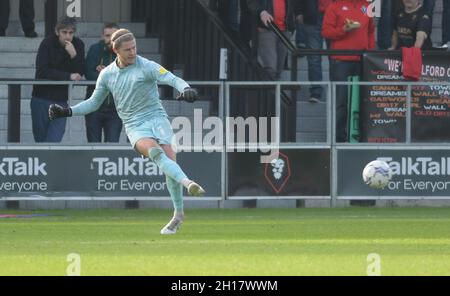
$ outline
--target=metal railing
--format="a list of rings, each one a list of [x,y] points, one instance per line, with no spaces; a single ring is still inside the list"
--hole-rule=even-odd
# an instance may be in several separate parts
[[[412,105],[412,97],[411,92],[413,88],[420,85],[433,86],[450,86],[450,83],[400,82],[328,82],[324,83],[290,82],[215,82],[189,82],[193,87],[214,87],[218,89],[217,98],[211,98],[218,102],[218,117],[225,123],[230,115],[230,108],[231,96],[233,89],[252,88],[261,88],[268,92],[272,92],[272,99],[274,103],[274,116],[280,120],[283,116],[281,94],[284,88],[286,89],[315,84],[324,85],[328,88],[328,97],[325,104],[326,114],[326,141],[309,143],[303,142],[282,142],[276,143],[280,149],[329,149],[331,156],[330,168],[331,172],[331,190],[329,198],[332,206],[339,199],[337,179],[338,171],[338,151],[349,149],[358,150],[371,149],[375,150],[382,149],[406,150],[411,149],[440,149],[447,152],[450,140],[442,141],[435,143],[415,143],[411,136],[412,115],[411,111]],[[337,143],[335,139],[336,131],[336,112],[334,104],[337,86],[346,86],[355,84],[366,86],[402,86],[407,88],[405,124],[406,136],[406,142],[385,144],[375,143]],[[221,159],[221,179],[222,201],[229,198],[227,191],[228,184],[227,173],[228,152],[232,149],[239,147],[246,149],[258,147],[251,143],[244,143],[231,147],[227,138],[220,150],[222,154]],[[18,81],[0,81],[0,85],[18,86],[35,84],[60,85],[69,85],[69,96],[72,97],[72,87],[90,85],[94,82],[57,82],[28,80]],[[303,199],[328,198],[323,196],[284,196],[272,195],[259,198],[290,199]],[[10,98],[8,109],[19,113],[19,123],[20,121],[20,110],[17,106],[20,102],[20,98]],[[0,145],[13,149],[21,147],[20,143],[0,143]],[[230,133],[229,126],[225,124],[223,130],[226,138]],[[17,122],[17,118],[8,118],[8,124]],[[8,126],[14,135],[16,126]],[[8,114],[8,117],[15,116],[18,114]],[[280,124],[278,124],[278,134],[280,134]],[[385,196],[382,198],[395,198],[397,197]]]
[[[282,108],[281,95],[283,91],[297,91],[302,87],[314,85],[319,85],[327,88],[326,113],[327,122],[326,126],[327,140],[324,142],[329,145],[353,145],[348,143],[337,143],[334,136],[336,133],[336,126],[335,121],[336,115],[333,106],[335,101],[336,87],[356,85],[363,86],[399,86],[406,87],[406,113],[405,117],[406,141],[402,143],[392,143],[393,145],[412,144],[411,130],[412,120],[411,108],[412,104],[411,100],[413,87],[420,86],[450,86],[450,82],[284,82],[266,81],[262,82],[258,81],[252,82],[244,81],[238,82],[206,81],[194,81],[189,83],[194,86],[205,87],[218,87],[220,95],[218,98],[218,113],[226,117],[230,115],[230,109],[231,101],[230,99],[231,89],[236,88],[265,89],[272,88],[274,103],[274,116],[278,118],[282,118]],[[95,85],[95,82],[89,81],[51,81],[29,80],[0,80],[0,86],[5,84],[8,88],[8,128],[8,143],[20,143],[20,127],[21,93],[20,89],[22,85],[68,85],[69,103],[73,102],[73,88],[79,86]],[[448,145],[450,142],[439,140],[433,145]],[[283,144],[298,144],[297,142],[291,141],[284,141]],[[359,145],[374,145],[369,143],[359,143]],[[246,114],[237,114],[240,116],[246,116]]]

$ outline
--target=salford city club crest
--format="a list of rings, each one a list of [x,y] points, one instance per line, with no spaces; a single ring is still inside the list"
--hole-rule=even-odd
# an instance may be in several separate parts
[[[270,163],[266,163],[265,167],[265,171],[264,175],[266,180],[270,185],[274,191],[278,194],[282,191],[291,176],[291,172],[289,158],[283,153],[279,152],[279,153],[274,154],[269,158],[271,159]]]

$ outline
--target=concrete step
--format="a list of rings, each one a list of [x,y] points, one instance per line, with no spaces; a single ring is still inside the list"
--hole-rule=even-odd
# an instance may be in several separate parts
[[[316,103],[312,103],[305,101],[299,101],[301,102],[297,102],[297,113],[298,117],[304,118],[313,117],[326,117],[326,103],[324,102]]]
[[[297,143],[325,143],[327,139],[326,134],[327,133],[315,132],[298,132],[296,135],[296,139]]]
[[[31,98],[32,88],[33,87],[29,85],[25,85],[21,87],[21,94],[22,98]],[[8,97],[8,87],[4,85],[0,85],[0,103],[2,100],[6,100]],[[6,110],[4,109],[0,109],[1,110]]]
[[[37,52],[38,49],[41,42],[42,42],[43,38],[35,38],[15,37],[0,37],[0,52]]]
[[[35,62],[37,53],[26,53],[20,52],[16,53],[10,52],[2,52],[0,60],[0,68],[35,68]],[[162,57],[161,59],[161,54],[151,54],[143,53],[142,56],[161,64]]]
[[[303,70],[299,70],[297,73],[297,81],[302,82],[307,82],[309,81],[307,68]],[[291,71],[289,70],[284,70],[281,74],[281,76],[280,81],[291,81]],[[322,81],[325,82],[329,81],[330,73],[327,71],[322,73]],[[308,88],[310,86],[304,86],[304,87]]]
[[[22,79],[34,79],[35,75],[35,68],[0,68],[0,80],[2,79],[1,78]],[[0,93],[1,95],[1,90]]]
[[[327,121],[325,117],[321,118],[317,117],[307,117],[309,118],[303,117],[298,117],[297,120],[297,132],[322,132],[322,133],[326,131],[326,127]]]
[[[42,37],[38,38],[12,37],[2,37],[0,44],[0,52],[37,52],[40,45],[43,39]],[[159,44],[159,40],[155,38],[137,38],[138,49],[140,53],[159,53],[160,49]],[[98,37],[81,37],[82,40],[85,44],[85,48],[86,54],[90,47],[92,45],[98,42],[101,39]]]
[[[77,24],[77,29],[76,36],[83,37],[95,37],[97,38],[101,35],[104,24],[99,22],[84,22]],[[118,24],[121,28],[125,28],[131,31],[138,38],[142,38],[146,36],[146,23],[120,23]],[[7,36],[24,36],[21,25],[19,21],[10,21],[6,33]],[[35,30],[41,38],[43,37],[45,32],[45,22],[36,22],[35,26]]]
[[[5,114],[0,114],[0,127],[6,127],[7,125],[7,115]]]
[[[439,28],[433,28],[432,32],[431,33],[431,41],[432,41],[434,45],[440,45],[442,41],[442,30],[439,26]]]
[[[0,108],[1,112],[0,114],[6,114],[7,112],[7,99],[3,98],[0,98]]]

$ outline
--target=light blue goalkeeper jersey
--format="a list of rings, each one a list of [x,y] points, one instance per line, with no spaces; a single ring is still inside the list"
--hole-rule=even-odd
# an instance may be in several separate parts
[[[168,117],[161,103],[157,83],[159,82],[167,84],[181,92],[189,85],[183,80],[177,77],[158,64],[137,55],[135,63],[125,68],[121,69],[117,66],[116,61],[112,63],[101,72],[97,81],[95,90],[89,99],[71,107],[73,115],[85,115],[95,111],[100,107],[110,91],[113,96],[117,111],[124,124],[127,131],[131,131],[145,122],[158,117]]]

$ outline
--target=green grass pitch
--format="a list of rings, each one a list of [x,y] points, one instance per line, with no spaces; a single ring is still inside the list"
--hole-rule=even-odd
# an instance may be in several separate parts
[[[81,260],[81,275],[359,275],[367,275],[369,253],[377,253],[380,257],[381,275],[450,275],[450,208],[343,208],[339,209],[265,209],[187,210],[185,223],[178,234],[171,236],[163,236],[158,233],[172,215],[169,210],[121,210],[49,211],[32,213],[50,213],[52,217],[0,219],[0,275],[65,275],[68,265],[67,256],[71,253],[79,253]],[[16,211],[0,210],[0,214],[25,213]]]

